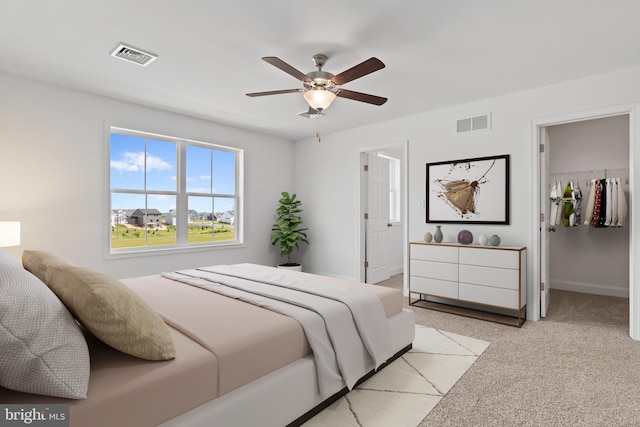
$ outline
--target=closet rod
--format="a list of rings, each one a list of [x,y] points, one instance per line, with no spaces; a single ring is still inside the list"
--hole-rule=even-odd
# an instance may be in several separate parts
[[[624,183],[628,185],[629,183],[629,170],[628,166],[623,168],[613,168],[593,169],[577,171],[561,172],[557,172],[549,173],[550,178],[552,176],[556,177],[561,176],[573,176],[580,175],[593,176],[594,180],[597,176],[599,178],[598,174],[604,174],[604,178],[608,178],[609,173],[625,173],[625,178]],[[590,179],[586,178],[585,183],[587,185],[589,185],[589,180]]]
[[[595,169],[591,169],[576,171],[556,172],[552,172],[548,174],[553,176],[564,175],[582,175],[591,174],[595,175],[599,173],[604,173],[606,174],[611,172],[614,173],[619,172],[623,172],[628,173],[629,169],[628,167],[623,168],[609,168]]]

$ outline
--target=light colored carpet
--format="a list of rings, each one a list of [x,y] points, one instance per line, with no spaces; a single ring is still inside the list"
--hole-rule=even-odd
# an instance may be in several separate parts
[[[305,427],[416,427],[449,391],[489,346],[488,342],[423,326],[417,325],[413,348],[409,351],[306,423]]]
[[[629,299],[553,290],[550,309],[547,317],[537,322],[527,321],[521,329],[434,311],[411,307],[416,314],[416,323],[488,341],[492,344],[421,423],[419,427],[436,426],[457,426],[640,426],[640,343],[629,338]],[[388,286],[401,287],[402,275],[388,282]]]

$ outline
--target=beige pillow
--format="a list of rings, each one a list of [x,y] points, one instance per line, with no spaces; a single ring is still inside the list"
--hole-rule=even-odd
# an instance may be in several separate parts
[[[158,313],[154,310],[140,297],[116,279],[104,274],[86,268],[56,264],[47,268],[47,281],[45,282],[83,325],[100,340],[114,348],[127,354],[147,360],[166,360],[175,358],[175,348],[167,326]]]
[[[23,267],[37,277],[43,282],[47,283],[47,272],[49,267],[54,266],[66,266],[70,265],[66,260],[50,253],[44,251],[32,250],[23,250],[22,261]]]

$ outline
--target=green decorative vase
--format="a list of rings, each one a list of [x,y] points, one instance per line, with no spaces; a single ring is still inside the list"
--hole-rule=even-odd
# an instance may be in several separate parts
[[[499,236],[494,234],[489,239],[489,241],[490,245],[495,246],[499,246],[501,241]]]
[[[441,226],[437,224],[436,229],[436,230],[433,237],[434,237],[435,242],[440,243],[442,242],[443,238],[443,234],[441,230]]]
[[[433,237],[431,233],[430,232],[426,232],[424,236],[424,241],[428,243],[432,242]]]

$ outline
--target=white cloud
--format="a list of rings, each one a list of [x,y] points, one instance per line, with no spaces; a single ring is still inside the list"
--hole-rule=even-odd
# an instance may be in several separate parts
[[[199,187],[190,187],[187,189],[189,192],[198,193],[209,193],[210,191],[210,189],[209,188]]]
[[[171,195],[149,195],[149,199],[152,200],[162,201],[166,200],[170,200],[175,199],[175,196]]]
[[[211,175],[201,175],[200,178],[202,180],[209,180],[211,179]]]
[[[120,160],[111,160],[110,165],[113,168],[122,172],[138,172],[144,170],[145,158],[145,152],[139,152],[135,153],[131,152],[125,152]],[[146,160],[147,171],[155,170],[159,171],[172,169],[172,167],[169,163],[158,157],[147,155]]]

